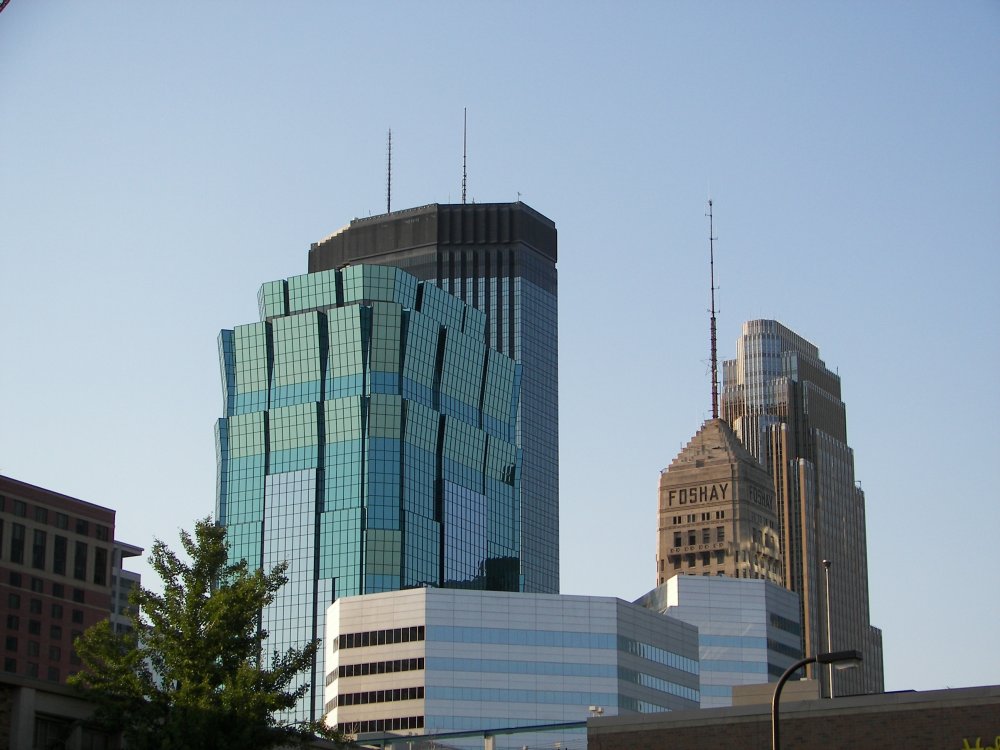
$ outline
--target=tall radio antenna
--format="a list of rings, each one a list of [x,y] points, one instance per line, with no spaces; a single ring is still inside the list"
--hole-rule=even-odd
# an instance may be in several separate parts
[[[386,199],[387,213],[391,213],[391,188],[392,166],[392,150],[391,127],[388,131],[387,152],[387,178]]]
[[[462,203],[466,204],[467,171],[467,106],[463,110],[463,164],[462,187]]]
[[[710,279],[711,301],[710,334],[711,373],[712,381],[712,419],[719,419],[718,401],[719,389],[717,359],[717,330],[715,300],[714,265],[714,242],[717,238],[714,234],[713,211],[713,201],[708,199],[708,216],[710,223],[710,231],[709,235],[710,245]]]

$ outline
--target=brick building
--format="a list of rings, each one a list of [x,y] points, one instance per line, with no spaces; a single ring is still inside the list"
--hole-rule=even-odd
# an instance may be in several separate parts
[[[2,673],[63,684],[79,663],[73,650],[73,641],[88,627],[123,611],[118,590],[137,583],[136,574],[121,574],[121,558],[141,553],[140,548],[114,542],[116,511],[0,475],[0,628],[2,632]]]

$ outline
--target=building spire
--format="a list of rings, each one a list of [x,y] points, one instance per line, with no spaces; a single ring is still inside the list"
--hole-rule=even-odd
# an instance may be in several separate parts
[[[391,127],[388,131],[387,152],[387,185],[386,196],[387,204],[386,213],[391,213],[391,186],[392,164],[392,150]]]
[[[713,211],[713,201],[709,197],[708,204],[708,216],[710,224],[709,238],[710,242],[710,290],[711,294],[710,341],[711,370],[712,384],[711,388],[712,404],[712,419],[719,419],[718,399],[719,391],[717,355],[717,330],[715,300],[714,265],[714,241],[718,238],[714,236]]]
[[[466,204],[467,172],[467,106],[463,110],[463,159],[462,182],[462,203]]]

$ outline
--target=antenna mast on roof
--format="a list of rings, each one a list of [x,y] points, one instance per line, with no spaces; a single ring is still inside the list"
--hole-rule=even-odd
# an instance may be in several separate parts
[[[718,400],[719,388],[717,362],[717,333],[715,299],[714,268],[714,241],[718,238],[714,236],[713,211],[713,201],[709,198],[707,215],[710,222],[710,286],[711,292],[710,343],[712,388],[712,419],[719,419]]]
[[[392,152],[391,127],[388,131],[387,152],[387,184],[386,199],[387,213],[391,213],[391,183],[392,161]]]
[[[463,110],[463,163],[462,186],[462,203],[466,204],[467,171],[467,106]]]

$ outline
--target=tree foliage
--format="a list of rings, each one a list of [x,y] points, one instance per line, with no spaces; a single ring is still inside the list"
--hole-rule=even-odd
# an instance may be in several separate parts
[[[87,630],[75,643],[83,668],[69,680],[99,706],[99,714],[108,724],[124,730],[129,750],[264,749],[319,735],[334,739],[332,733],[319,725],[289,725],[276,718],[276,712],[293,707],[308,685],[292,688],[297,676],[311,668],[318,646],[318,640],[273,656],[266,666],[262,653],[268,634],[259,625],[261,608],[272,602],[276,593],[287,581],[284,563],[269,571],[249,570],[246,560],[235,566],[228,563],[225,529],[205,519],[196,523],[194,537],[182,530],[181,543],[190,563],[185,563],[159,539],[152,545],[151,564],[163,582],[163,594],[136,587],[130,595],[132,633],[115,634],[107,620]]]

